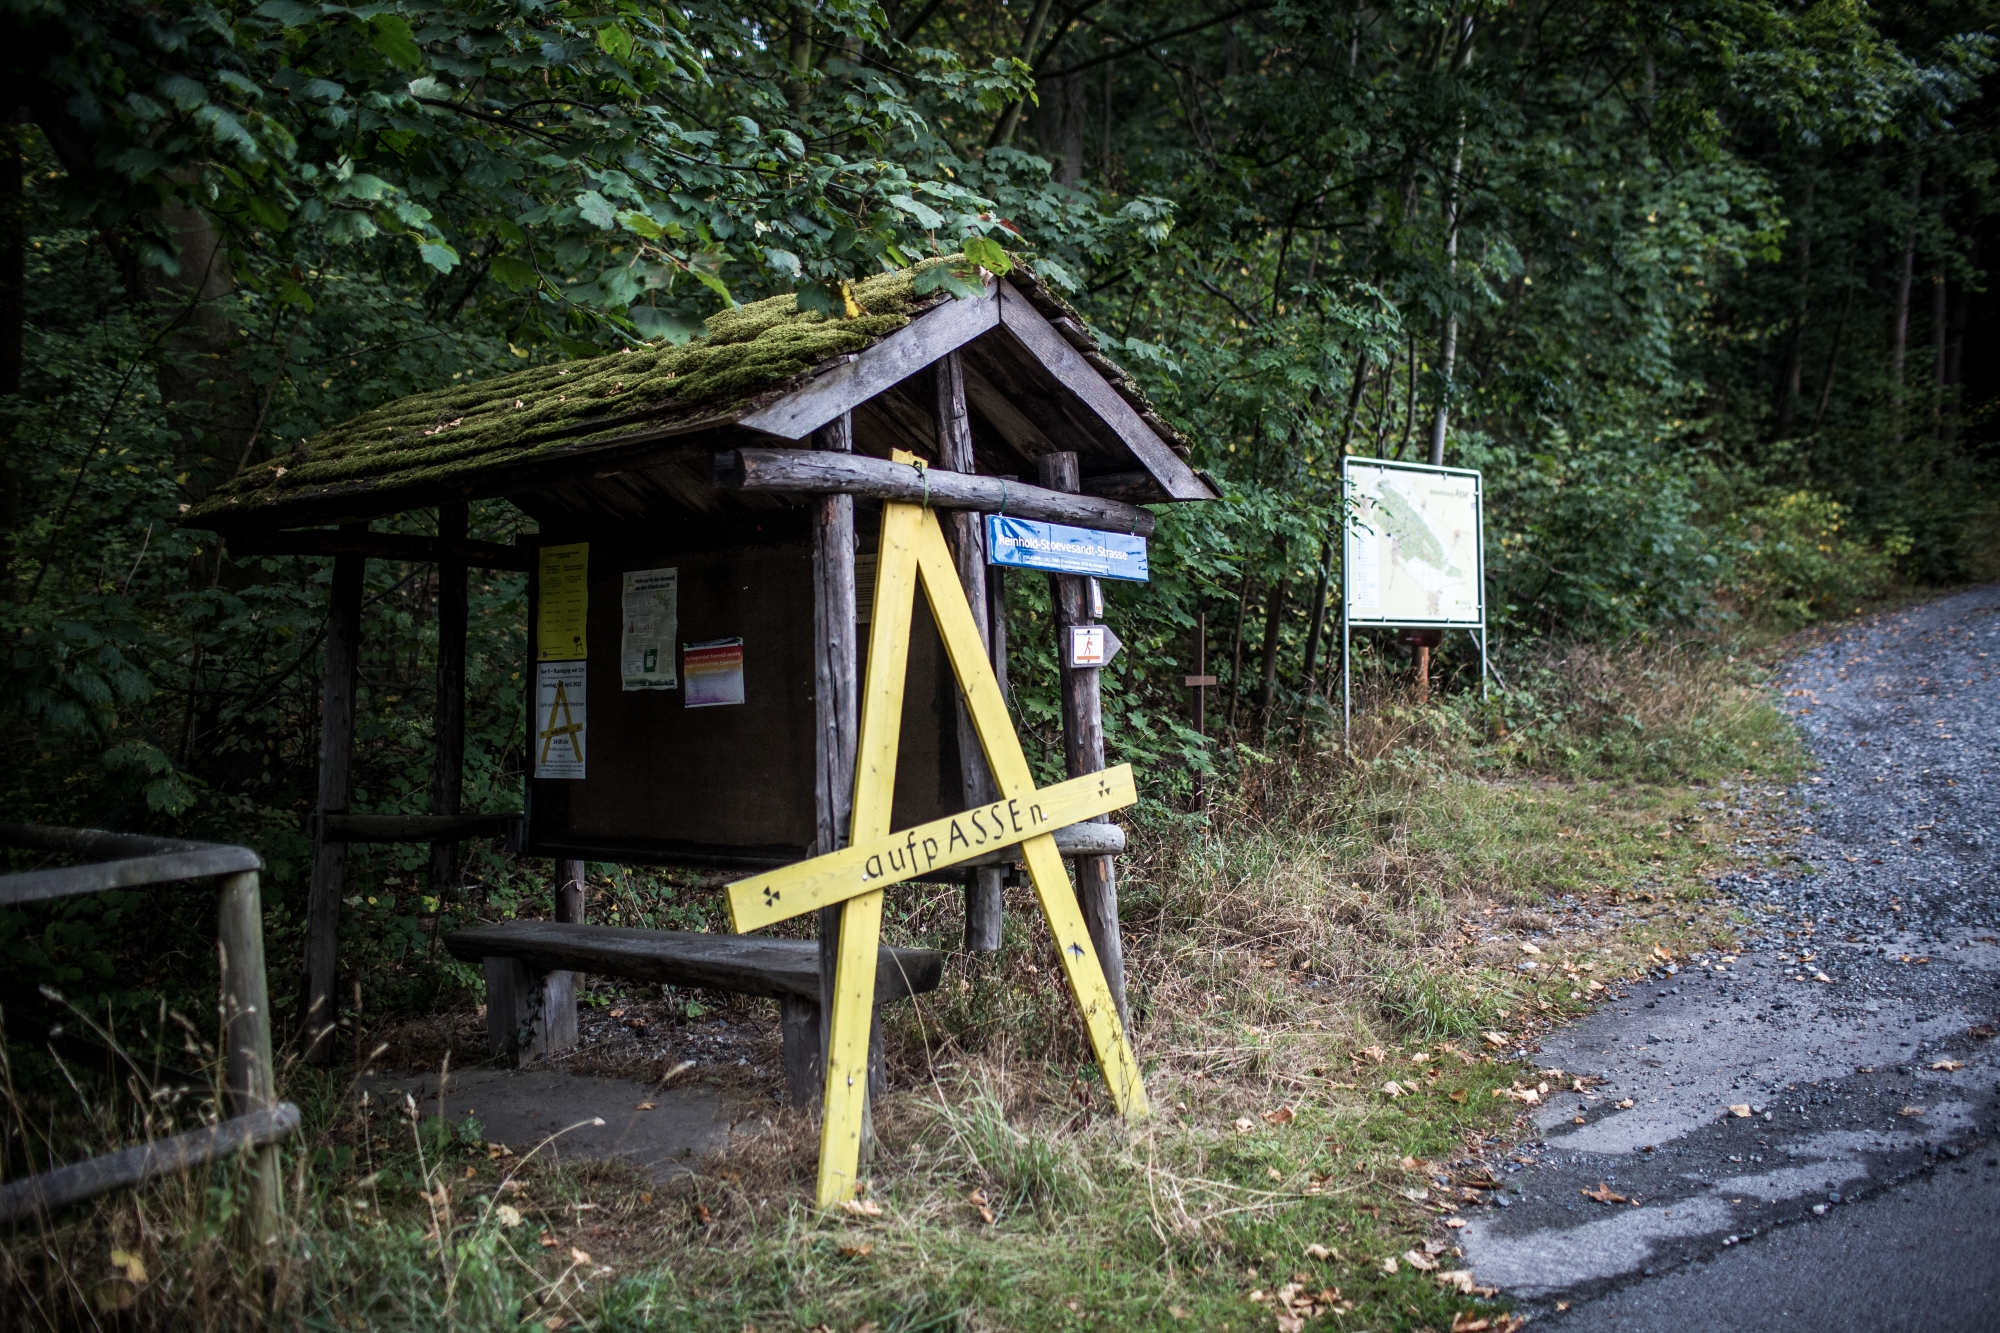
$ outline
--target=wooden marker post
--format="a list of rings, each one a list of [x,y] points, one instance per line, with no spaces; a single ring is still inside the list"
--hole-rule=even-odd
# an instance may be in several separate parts
[[[1049,575],[1059,641],[1066,647],[1059,654],[1066,770],[1070,778],[1103,770],[1105,763],[1099,668],[1069,666],[1067,647],[1072,626],[1090,623],[1088,579],[1075,575]],[[1108,856],[1076,857],[1077,892],[1121,1022],[1129,1024],[1118,913],[1115,859]],[[1061,493],[1080,490],[1079,458],[1074,452],[1055,452],[1038,459],[1039,479],[1044,487]]]
[[[330,1035],[337,1020],[336,990],[339,919],[348,858],[348,843],[327,838],[327,815],[346,812],[351,799],[351,769],[358,675],[360,620],[366,557],[345,553],[334,558],[328,614],[314,859],[308,899],[305,990],[302,1007],[304,1056],[309,1063],[324,1064],[332,1058]],[[365,533],[365,524],[344,531]]]
[[[1051,832],[1068,797],[1036,790],[950,551],[934,513],[914,505],[892,502],[884,506],[871,618],[867,673],[862,684],[849,852],[818,858],[729,885],[729,907],[737,929],[753,928],[818,907],[829,893],[845,893],[827,1051],[818,1201],[824,1207],[853,1197],[859,1179],[869,1080],[868,1056],[884,888],[921,872],[913,852],[924,838],[941,844],[931,866],[955,864],[978,854],[975,848],[954,849],[949,830],[906,830],[901,843],[891,841],[891,810],[914,596],[920,580],[996,787],[996,802],[1007,807],[1007,830],[1023,839],[1018,844],[1113,1102],[1127,1118],[1149,1114],[1142,1077]],[[1133,799],[1127,771],[1102,774],[1074,797],[1084,809],[1114,808]],[[898,844],[904,849],[903,870],[884,869]],[[1039,803],[1050,832],[1029,823]],[[914,456],[897,452],[895,461],[914,466]]]
[[[1197,613],[1195,636],[1194,673],[1184,678],[1184,685],[1193,689],[1192,723],[1198,737],[1205,739],[1205,690],[1218,684],[1218,678],[1205,673],[1206,637],[1205,609]],[[1193,804],[1196,809],[1205,809],[1205,774],[1198,766],[1193,773]]]

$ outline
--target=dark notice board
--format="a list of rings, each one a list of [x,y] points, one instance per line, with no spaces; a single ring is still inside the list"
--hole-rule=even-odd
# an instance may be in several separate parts
[[[706,529],[671,526],[543,532],[541,545],[588,542],[586,779],[534,779],[534,737],[543,722],[534,715],[539,558],[531,562],[529,612],[527,854],[591,860],[753,870],[810,856],[815,835],[812,539],[805,511],[776,511]],[[744,704],[689,709],[684,689],[624,691],[620,663],[625,571],[677,568],[679,644],[743,638]],[[914,610],[895,798],[894,827],[903,828],[961,808],[953,681],[922,592]],[[857,516],[866,571],[876,523],[866,513]],[[863,578],[860,653],[864,668],[870,580]]]

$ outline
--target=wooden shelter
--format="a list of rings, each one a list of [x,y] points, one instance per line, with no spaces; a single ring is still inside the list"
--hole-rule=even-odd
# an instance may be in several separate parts
[[[329,555],[334,558],[307,957],[308,1047],[323,1054],[336,1005],[336,938],[349,842],[431,842],[439,881],[455,866],[456,840],[516,829],[520,851],[557,858],[556,921],[581,922],[584,860],[758,870],[840,847],[853,787],[858,648],[880,501],[910,501],[942,511],[962,582],[1004,684],[1005,630],[978,516],[991,512],[1147,536],[1154,518],[1141,504],[1216,499],[1214,486],[1188,466],[1184,444],[1094,344],[1072,309],[1024,272],[996,280],[949,258],[855,283],[846,319],[802,312],[788,295],[718,313],[702,338],[541,367],[394,402],[310,439],[210,496],[185,521],[224,534],[233,552]],[[359,815],[348,810],[363,563],[367,558],[436,561],[440,567],[437,752],[430,816]],[[467,567],[530,571],[529,735],[538,739],[521,813],[460,811]],[[897,828],[989,800],[992,785],[932,631],[913,636],[894,807]],[[1107,822],[1067,829],[1057,844],[1075,859],[1086,916],[1121,1014],[1124,1008],[1114,863],[1123,835]],[[1064,737],[1070,777],[1104,768],[1096,669],[1064,669]],[[511,546],[467,539],[467,502],[499,496],[538,521],[540,532]],[[966,870],[968,947],[998,948],[1002,867]],[[1089,622],[1088,579],[1052,575],[1059,626]],[[935,264],[955,264],[983,288],[976,298],[919,292],[921,274]],[[436,537],[373,532],[368,524],[413,510],[436,510]],[[543,1026],[549,1048],[574,1032],[573,1009]],[[892,449],[917,455],[923,466],[889,461]]]

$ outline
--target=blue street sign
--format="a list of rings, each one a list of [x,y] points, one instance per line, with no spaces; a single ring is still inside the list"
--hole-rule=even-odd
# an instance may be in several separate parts
[[[990,514],[986,519],[987,561],[994,565],[1140,582],[1149,581],[1147,540],[1141,537]]]

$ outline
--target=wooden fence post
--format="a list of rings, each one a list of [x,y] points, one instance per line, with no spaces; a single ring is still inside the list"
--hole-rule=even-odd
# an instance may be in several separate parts
[[[1068,666],[1069,627],[1088,622],[1087,580],[1076,575],[1049,575],[1059,639],[1066,771],[1071,778],[1105,768],[1099,669]],[[1112,856],[1086,856],[1075,860],[1078,892],[1086,922],[1122,1023],[1130,1031],[1117,903],[1115,860]],[[1080,488],[1079,458],[1074,452],[1054,452],[1037,460],[1041,484],[1051,490],[1074,492]]]
[[[258,872],[251,870],[222,879],[218,910],[222,1034],[231,1115],[241,1117],[277,1106]],[[263,1255],[265,1244],[275,1236],[282,1194],[276,1144],[267,1144],[252,1151],[251,1199],[245,1219],[245,1240],[254,1255]]]
[[[439,558],[436,566],[438,633],[434,719],[434,757],[431,806],[433,814],[453,816],[461,813],[463,771],[465,699],[465,669],[468,612],[467,565],[463,558],[448,554],[448,542],[463,542],[468,534],[468,505],[451,504],[438,507]],[[460,845],[455,842],[432,843],[430,874],[432,891],[442,904],[457,886]]]
[[[962,363],[957,352],[951,352],[935,364],[935,420],[940,470],[974,474],[977,468],[966,405]],[[967,600],[989,657],[993,644],[984,548],[983,516],[975,512],[955,510],[945,514],[945,526]],[[975,868],[966,887],[964,902],[964,942],[968,952],[991,952],[1000,949],[1003,929],[1003,868],[993,866]],[[964,810],[980,807],[994,800],[995,788],[972,720],[961,695],[955,705]]]
[[[334,558],[326,637],[315,851],[308,901],[305,991],[302,1008],[302,1038],[307,1061],[322,1065],[331,1059],[332,1042],[328,1039],[337,1020],[338,931],[348,856],[348,843],[327,839],[324,818],[331,813],[346,813],[351,799],[351,768],[358,674],[360,619],[366,559],[358,555],[339,555]],[[357,535],[367,529],[364,524],[346,530]]]

